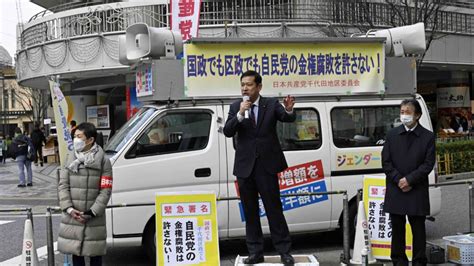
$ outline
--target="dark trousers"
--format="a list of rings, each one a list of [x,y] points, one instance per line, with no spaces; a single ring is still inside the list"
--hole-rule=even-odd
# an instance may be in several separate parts
[[[406,232],[405,228],[406,220],[405,215],[390,214],[392,226],[391,258],[394,266],[408,266],[408,259],[405,252],[406,244],[406,238],[405,240]],[[413,254],[412,265],[427,265],[426,248],[425,216],[412,216],[408,215],[408,220],[411,226],[413,237]]]
[[[35,158],[34,163],[37,164],[38,162],[38,158],[40,162],[43,163],[43,162],[42,145],[34,145],[35,151],[36,149],[37,156]]]
[[[269,224],[272,241],[276,251],[281,254],[285,254],[289,253],[291,246],[291,240],[287,224],[283,212],[277,175],[267,173],[262,165],[260,165],[257,158],[252,174],[247,178],[238,178],[239,191],[246,221],[246,242],[249,253],[258,255],[263,254],[264,248],[264,242],[259,213],[259,208],[258,193],[261,196]]]
[[[79,256],[73,255],[72,258],[73,262],[73,266],[85,266],[85,259],[83,256]],[[97,256],[93,257],[90,257],[90,266],[101,266],[102,264],[102,256]]]

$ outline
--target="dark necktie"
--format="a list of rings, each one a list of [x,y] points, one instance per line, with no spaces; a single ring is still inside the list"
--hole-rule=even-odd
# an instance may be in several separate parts
[[[254,125],[255,126],[257,125],[257,121],[256,121],[254,109],[256,106],[255,104],[252,104],[251,110],[251,114],[250,115]]]

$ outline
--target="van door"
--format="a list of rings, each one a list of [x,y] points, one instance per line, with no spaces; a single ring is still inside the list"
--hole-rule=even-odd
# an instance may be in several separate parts
[[[155,198],[155,193],[159,191],[214,191],[219,196],[219,181],[220,176],[219,147],[216,107],[210,105],[209,107],[170,109],[161,111],[137,136],[134,142],[129,145],[126,151],[121,154],[114,165],[114,204],[153,203]],[[115,238],[135,236],[141,236],[146,224],[154,214],[154,206],[145,206],[141,207],[117,208],[113,210],[113,233]]]
[[[325,128],[328,123],[325,113],[324,103],[306,103],[297,101],[295,108],[297,118],[294,123],[278,123],[277,130],[281,145],[288,163],[289,168],[279,174],[281,194],[293,193],[331,191],[331,181],[327,178],[330,172],[328,132]],[[301,231],[320,230],[329,228],[331,213],[331,196],[309,196],[307,197],[281,197],[284,213],[291,232]],[[245,219],[240,201],[231,201],[229,208],[229,236],[245,236]],[[238,196],[236,177],[232,174],[235,151],[233,139],[227,139],[228,161],[228,187],[230,196]],[[267,219],[262,219],[262,225],[265,233],[269,233]],[[261,202],[261,217],[266,216]],[[228,107],[224,110],[228,113]]]

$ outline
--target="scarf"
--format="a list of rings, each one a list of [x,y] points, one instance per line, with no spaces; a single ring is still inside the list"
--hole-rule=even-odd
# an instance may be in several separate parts
[[[99,150],[98,146],[95,142],[94,145],[88,150],[84,152],[79,152],[75,151],[75,154],[76,158],[67,168],[74,173],[77,173],[79,168],[80,164],[84,164],[85,168],[93,164],[95,160],[95,156]]]

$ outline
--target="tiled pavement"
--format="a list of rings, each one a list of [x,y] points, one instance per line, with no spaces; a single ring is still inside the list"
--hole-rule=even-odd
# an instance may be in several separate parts
[[[8,159],[5,164],[0,164],[0,209],[24,208],[32,206],[34,213],[44,213],[46,209],[46,206],[57,206],[58,202],[57,197],[57,172],[58,164],[53,163],[44,165],[43,167],[32,164],[33,176],[33,187],[18,188],[19,181],[18,168],[17,164],[13,159]]]

